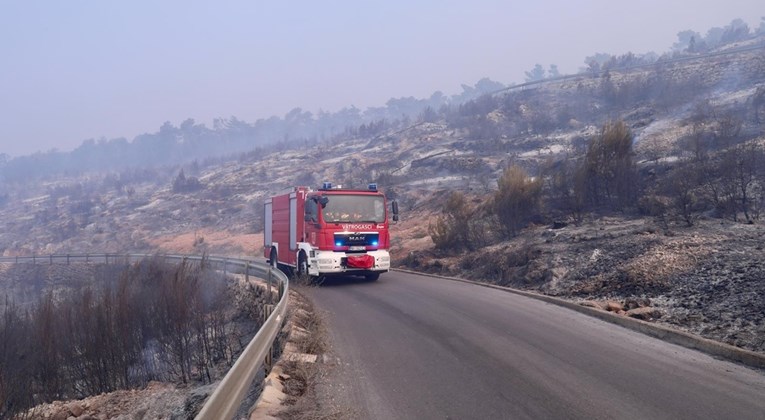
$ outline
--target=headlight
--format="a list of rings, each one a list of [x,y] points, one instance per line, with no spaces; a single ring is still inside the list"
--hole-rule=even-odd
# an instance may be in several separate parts
[[[388,256],[382,256],[378,258],[378,261],[383,262],[388,262],[390,261],[390,257]]]
[[[319,259],[318,262],[319,264],[324,265],[330,265],[333,263],[333,259]]]

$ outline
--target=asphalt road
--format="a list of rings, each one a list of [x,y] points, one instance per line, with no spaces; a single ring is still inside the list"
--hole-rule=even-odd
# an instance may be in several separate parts
[[[469,284],[391,271],[372,284],[354,279],[332,280],[306,292],[326,318],[330,332],[331,350],[327,359],[327,374],[319,386],[320,399],[328,410],[340,409],[348,417],[367,419],[751,419],[765,419],[765,373],[713,358],[698,352],[657,340],[561,307],[509,293]]]

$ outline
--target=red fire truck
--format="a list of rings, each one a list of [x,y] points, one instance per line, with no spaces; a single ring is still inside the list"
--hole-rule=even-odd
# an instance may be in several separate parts
[[[295,268],[298,275],[308,275],[312,277],[346,274],[362,275],[370,280],[377,280],[380,274],[390,270],[390,256],[388,251],[390,244],[388,210],[385,197],[377,188],[377,184],[370,184],[367,190],[334,188],[331,183],[325,182],[321,189],[314,191],[307,187],[296,187],[290,192],[267,199],[265,203],[264,232],[264,255],[275,268]],[[398,220],[398,204],[393,200],[390,211],[394,222]]]

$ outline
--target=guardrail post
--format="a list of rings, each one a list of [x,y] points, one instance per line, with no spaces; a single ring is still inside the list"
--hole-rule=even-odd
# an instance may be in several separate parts
[[[223,262],[224,268],[223,266],[224,276],[228,275],[227,274],[227,259],[224,259]]]
[[[52,265],[53,263],[53,254],[50,254],[49,257],[50,259],[49,262],[50,260],[49,264]]]
[[[245,266],[245,277],[246,283],[249,283],[249,278],[250,262],[248,261]]]
[[[269,266],[267,280],[268,299],[268,303],[271,304],[273,303],[272,292],[272,268],[270,267]]]
[[[108,260],[109,254],[105,254],[105,264],[107,264],[108,266],[109,262],[109,258]]]
[[[85,262],[88,263],[89,261],[89,253],[86,253],[86,257]]]
[[[33,264],[36,265],[36,255],[33,255],[32,260],[33,258]]]
[[[70,265],[70,254],[67,254],[66,257],[67,265]]]

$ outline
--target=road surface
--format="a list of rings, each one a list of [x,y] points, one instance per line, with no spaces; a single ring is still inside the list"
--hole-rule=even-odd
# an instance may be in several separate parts
[[[698,352],[657,340],[567,309],[514,294],[469,284],[391,271],[372,283],[353,279],[331,280],[306,292],[326,319],[330,332],[331,349],[327,359],[327,375],[319,386],[320,401],[330,410],[351,410],[347,417],[370,419],[623,419],[765,419],[765,373],[713,358]]]

